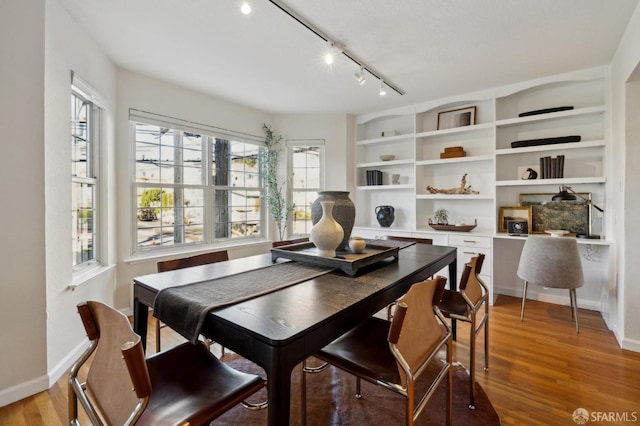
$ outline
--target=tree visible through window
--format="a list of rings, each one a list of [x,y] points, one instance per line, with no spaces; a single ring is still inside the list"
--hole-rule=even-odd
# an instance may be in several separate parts
[[[198,244],[227,239],[257,237],[262,235],[262,213],[260,207],[262,187],[258,174],[259,145],[241,141],[219,138],[151,124],[134,123],[136,152],[135,165],[136,208],[136,248],[140,249],[189,244]]]

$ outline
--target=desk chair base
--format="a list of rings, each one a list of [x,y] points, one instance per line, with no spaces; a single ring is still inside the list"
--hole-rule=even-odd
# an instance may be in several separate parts
[[[576,332],[579,333],[579,325],[577,313],[577,300],[576,289],[569,289],[570,300],[571,310],[571,314],[572,320],[575,320]],[[528,286],[528,281],[524,281],[523,295],[521,309],[521,322],[524,318],[524,314],[526,298]]]

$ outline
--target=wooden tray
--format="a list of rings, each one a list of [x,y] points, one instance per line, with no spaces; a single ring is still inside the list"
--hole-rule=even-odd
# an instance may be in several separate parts
[[[398,257],[399,247],[393,247],[373,244],[368,242],[366,247],[363,252],[358,254],[349,250],[337,251],[336,257],[332,258],[324,257],[318,255],[318,250],[312,242],[307,242],[303,243],[295,244],[275,248],[271,248],[271,253],[272,261],[282,258],[333,267],[341,270],[350,276],[354,276],[360,268],[371,265],[390,257],[394,257],[397,262]]]
[[[435,230],[444,231],[468,232],[477,227],[477,218],[473,225],[462,225],[458,226],[454,225],[440,225],[432,223],[430,218],[427,224]]]

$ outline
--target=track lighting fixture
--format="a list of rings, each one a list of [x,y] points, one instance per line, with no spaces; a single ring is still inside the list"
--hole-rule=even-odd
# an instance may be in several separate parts
[[[366,81],[364,67],[361,66],[359,72],[357,72],[354,74],[354,78],[358,81],[359,85],[363,85]]]
[[[241,9],[240,9],[243,14],[246,15],[250,14],[252,10],[251,7],[250,3],[247,1],[243,1],[241,5]]]
[[[295,11],[291,9],[281,0],[267,0],[272,4],[278,8],[287,15],[299,23],[314,34],[326,42],[330,46],[323,55],[323,59],[326,64],[331,65],[340,54],[345,56],[361,68],[360,72],[356,73],[359,84],[364,84],[365,79],[364,72],[365,71],[381,81],[380,96],[386,95],[385,85],[392,89],[400,95],[404,95],[405,92],[392,83],[373,68],[360,59],[352,53],[347,50],[345,46],[337,45],[336,42],[331,41],[331,38],[324,33],[317,27],[303,18],[297,15]]]
[[[328,40],[327,44],[327,48],[324,55],[324,60],[327,65],[331,65],[335,60],[337,56],[338,56],[342,53],[342,49],[340,45],[334,42]]]

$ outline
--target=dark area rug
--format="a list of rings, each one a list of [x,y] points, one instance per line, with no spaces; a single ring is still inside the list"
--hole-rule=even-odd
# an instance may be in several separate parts
[[[355,396],[356,378],[332,366],[319,373],[307,375],[307,425],[313,426],[342,425],[404,425],[405,398],[387,389],[362,381],[362,398],[358,400]],[[456,363],[454,367],[453,390],[453,425],[480,426],[500,425],[500,419],[481,387],[476,383],[476,410],[468,409],[469,391],[469,374],[462,365]],[[214,421],[212,425],[265,425],[267,421],[267,411],[249,411],[238,405]],[[445,425],[445,411],[446,385],[442,384],[427,405],[415,425]],[[301,369],[299,365],[294,370],[292,377],[291,417],[290,424],[300,425],[300,379]],[[235,354],[226,354],[222,359],[236,369],[264,376],[264,371],[258,366]],[[251,398],[251,402],[258,402],[266,399],[266,390],[262,390]],[[427,377],[435,375],[438,366],[434,364],[433,371],[425,373]],[[421,381],[418,387],[425,388],[429,382]],[[318,365],[318,361],[311,359],[310,365]]]

